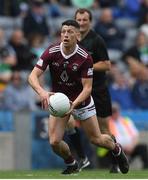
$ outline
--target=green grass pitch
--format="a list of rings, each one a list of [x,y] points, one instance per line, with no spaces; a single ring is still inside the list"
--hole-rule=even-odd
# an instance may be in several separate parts
[[[130,170],[128,174],[120,174],[122,173],[115,174],[111,174],[107,171],[109,170],[103,170],[98,169],[94,170],[84,170],[81,172],[77,174],[73,175],[61,175],[61,170],[46,170],[22,171],[0,171],[0,179],[148,179],[148,170]]]

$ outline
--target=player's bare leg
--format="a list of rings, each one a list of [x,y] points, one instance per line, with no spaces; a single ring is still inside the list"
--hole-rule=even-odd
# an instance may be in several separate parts
[[[115,143],[113,139],[112,139],[110,135],[106,134],[101,134],[98,122],[96,116],[92,116],[86,120],[82,120],[81,123],[82,126],[91,142],[92,143],[98,146],[104,147],[112,151],[112,152],[116,158],[120,169],[122,173],[127,173],[129,169],[129,166],[128,161],[121,147],[118,143]]]
[[[102,134],[110,134],[108,124],[108,119],[110,119],[106,117],[106,118],[101,117],[97,117],[99,124],[100,130]]]
[[[107,134],[111,135],[111,136],[114,140],[116,143],[116,140],[114,136],[110,134],[108,123],[109,117],[97,117],[100,128],[101,133],[103,134]],[[109,153],[112,163],[112,167],[111,165],[110,173],[118,173],[119,171],[118,164],[115,157],[113,155],[111,151],[109,152],[110,154]]]
[[[77,126],[76,128],[76,122],[73,118],[72,116],[71,116],[68,122],[67,127],[67,134],[69,138],[73,144],[73,146],[79,158],[79,171],[80,171],[90,165],[90,162],[84,150],[84,148],[82,144],[80,130]]]
[[[81,120],[81,124],[86,133],[89,138],[91,142],[92,143],[98,146],[101,146],[106,148],[112,150],[115,148],[115,144],[111,137],[107,134],[101,134],[99,126],[97,121],[96,116],[92,116],[92,117],[86,120],[82,121]]]
[[[49,137],[51,146],[54,152],[62,158],[63,158],[65,163],[66,163],[67,167],[62,173],[65,174],[69,174],[77,172],[78,166],[77,162],[76,161],[73,157],[71,153],[68,145],[62,140],[64,135],[65,130],[67,122],[69,118],[69,116],[67,116],[61,119],[61,118],[50,116],[49,123]]]

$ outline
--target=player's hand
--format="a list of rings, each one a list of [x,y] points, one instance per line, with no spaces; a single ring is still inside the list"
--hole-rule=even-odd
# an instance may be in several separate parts
[[[42,109],[47,110],[48,109],[49,101],[49,97],[54,94],[54,92],[42,91],[40,94],[41,103],[42,107]]]
[[[68,115],[70,115],[74,108],[73,102],[71,101],[70,100],[70,105],[71,105],[69,110],[66,114],[65,112],[65,116]]]

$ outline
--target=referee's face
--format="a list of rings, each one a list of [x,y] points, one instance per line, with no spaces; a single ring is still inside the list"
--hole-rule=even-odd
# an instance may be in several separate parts
[[[91,24],[90,18],[88,13],[86,12],[82,13],[77,13],[76,15],[76,19],[75,20],[79,23],[80,27],[80,31],[82,34],[87,32],[88,31],[89,31]]]

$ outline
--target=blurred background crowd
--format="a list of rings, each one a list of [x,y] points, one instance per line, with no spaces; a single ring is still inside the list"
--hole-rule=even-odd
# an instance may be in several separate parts
[[[0,0],[0,110],[20,111],[26,109],[32,111],[39,110],[41,109],[40,102],[37,96],[29,86],[27,82],[27,76],[46,47],[47,48],[53,42],[59,41],[60,35],[60,31],[61,22],[69,18],[73,18],[75,10],[79,7],[85,7],[90,9],[93,15],[93,27],[96,32],[104,38],[112,65],[112,69],[108,74],[108,81],[112,102],[116,102],[120,106],[121,110],[131,111],[140,110],[148,110],[148,0],[90,0],[86,1],[76,0]],[[45,73],[45,76],[41,78],[41,82],[48,90],[50,87],[50,77],[48,73]],[[148,161],[143,165],[148,166]]]
[[[27,74],[31,70],[45,48],[52,43],[59,40],[59,29],[62,21],[68,18],[73,18],[74,12],[79,7],[88,6],[93,15],[93,26],[96,32],[104,38],[112,65],[112,70],[108,73],[109,85],[112,100],[119,103],[122,109],[127,110],[144,109],[148,109],[148,46],[147,42],[148,36],[148,0],[113,0],[95,0],[90,3],[85,3],[77,5],[77,1],[67,0],[5,0],[0,0],[0,83],[0,109],[20,110],[26,108],[33,110],[40,108],[39,102],[37,98],[28,86],[26,82]],[[49,76],[44,76],[42,81],[46,87],[50,82]],[[27,95],[33,98],[26,99],[26,95]]]

